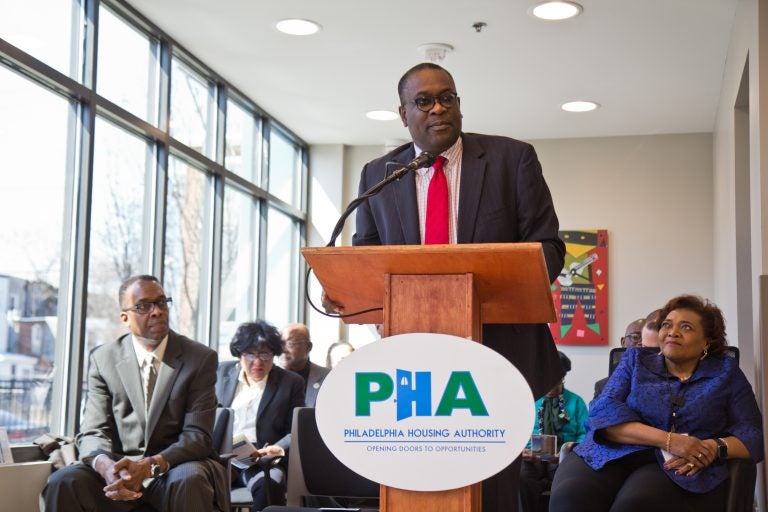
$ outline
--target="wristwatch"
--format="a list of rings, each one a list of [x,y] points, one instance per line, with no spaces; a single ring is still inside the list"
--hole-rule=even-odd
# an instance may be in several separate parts
[[[153,457],[150,458],[151,463],[150,468],[150,477],[153,478],[158,478],[162,473],[161,466],[155,462],[157,460]]]
[[[727,444],[724,439],[720,438],[714,438],[718,448],[718,457],[721,461],[727,459],[728,455],[728,448]]]

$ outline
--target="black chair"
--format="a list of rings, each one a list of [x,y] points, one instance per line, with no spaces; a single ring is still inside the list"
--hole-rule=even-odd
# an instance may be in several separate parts
[[[332,454],[320,436],[315,419],[315,408],[295,408],[293,418],[291,448],[289,454],[287,507],[269,506],[263,512],[314,512],[322,509],[304,506],[315,497],[345,501],[358,499],[366,500],[365,506],[371,501],[375,502],[376,508],[361,508],[357,504],[349,510],[374,512],[378,510],[379,484],[365,478],[349,469]],[[346,510],[333,505],[333,510]]]
[[[214,448],[219,454],[220,462],[227,467],[227,479],[231,482],[231,459],[235,457],[232,451],[234,413],[230,408],[218,407],[216,413],[216,418],[212,438],[212,443]],[[252,503],[252,497],[250,491],[245,488],[231,488],[229,499],[230,503],[228,507],[233,511],[237,511],[241,509],[250,510]],[[275,457],[265,458],[259,461],[261,467],[267,471],[272,464],[279,462],[279,458]],[[268,484],[265,483],[265,487],[268,491]]]
[[[726,506],[725,512],[753,512],[756,480],[756,463],[751,459],[730,459],[726,461],[729,473]],[[561,449],[560,458],[561,463],[578,443],[564,443]],[[733,357],[738,358],[738,350]]]

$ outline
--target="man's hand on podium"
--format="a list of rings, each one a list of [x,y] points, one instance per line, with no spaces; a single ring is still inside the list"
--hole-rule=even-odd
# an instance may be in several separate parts
[[[324,309],[327,313],[344,314],[344,308],[340,305],[336,303],[329,299],[325,291],[323,289],[321,296],[321,304]]]

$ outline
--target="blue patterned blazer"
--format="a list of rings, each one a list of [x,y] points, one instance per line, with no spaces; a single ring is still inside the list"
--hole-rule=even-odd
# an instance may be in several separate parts
[[[682,382],[665,370],[664,357],[656,353],[632,348],[627,350],[619,365],[609,379],[605,389],[590,405],[587,437],[575,450],[592,469],[598,470],[608,463],[632,453],[648,449],[648,446],[612,443],[599,436],[602,429],[627,422],[636,421],[667,431],[672,428],[672,407],[676,407],[675,432],[686,433],[701,439],[734,436],[743,442],[756,462],[763,460],[762,421],[754,393],[734,358],[725,355],[708,357],[700,361],[690,380]],[[728,472],[726,465],[718,461],[692,476],[675,475],[674,471],[664,471],[678,486],[692,492],[703,493],[713,489],[727,478]],[[664,460],[660,450],[655,448],[657,461],[663,468]],[[673,406],[673,397],[678,397],[679,406]]]

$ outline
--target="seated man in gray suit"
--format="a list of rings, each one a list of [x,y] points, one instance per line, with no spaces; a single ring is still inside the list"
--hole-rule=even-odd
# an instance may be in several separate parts
[[[312,349],[309,330],[306,325],[299,323],[294,323],[285,326],[282,332],[282,346],[283,352],[280,358],[281,366],[298,374],[305,380],[305,401],[307,407],[315,407],[318,392],[324,379],[331,370],[310,362],[309,354]]]
[[[216,352],[169,329],[168,309],[171,302],[155,276],[131,276],[119,289],[120,319],[131,332],[113,342],[97,347],[90,355],[87,398],[80,431],[76,438],[81,463],[53,472],[43,493],[46,512],[103,511],[128,511],[138,508],[160,511],[197,511],[228,510],[229,487],[223,466],[216,461],[211,442],[217,401],[214,390],[218,358]]]

